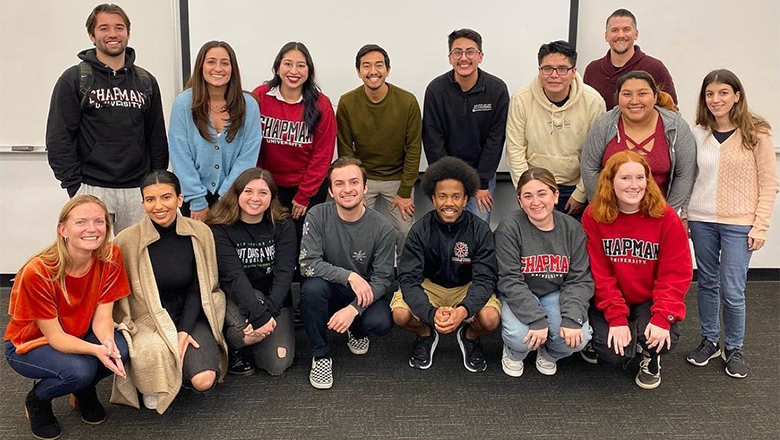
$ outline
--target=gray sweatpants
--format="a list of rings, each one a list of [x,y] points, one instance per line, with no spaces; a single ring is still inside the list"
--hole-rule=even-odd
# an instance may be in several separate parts
[[[142,219],[145,214],[142,203],[143,198],[139,188],[108,188],[93,186],[82,183],[76,195],[86,194],[98,197],[106,206],[112,221],[114,234],[117,234],[124,229],[136,223]]]

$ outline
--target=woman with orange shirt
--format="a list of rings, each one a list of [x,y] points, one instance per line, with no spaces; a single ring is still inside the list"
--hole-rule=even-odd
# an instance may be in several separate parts
[[[89,424],[99,424],[106,420],[105,410],[97,398],[95,386],[100,380],[113,374],[125,377],[123,361],[128,358],[128,348],[124,339],[115,331],[112,318],[113,302],[131,293],[120,252],[110,241],[111,223],[105,206],[96,196],[80,195],[69,200],[60,211],[56,240],[25,263],[17,275],[11,292],[9,310],[11,317],[4,336],[7,361],[16,372],[37,381],[24,402],[34,437],[53,440],[61,435],[61,428],[52,410],[51,400],[72,393],[71,404],[79,409],[83,421]]]

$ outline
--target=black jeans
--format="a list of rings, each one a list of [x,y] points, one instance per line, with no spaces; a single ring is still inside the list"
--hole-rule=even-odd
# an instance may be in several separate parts
[[[325,281],[323,278],[304,278],[301,288],[301,299],[299,307],[303,316],[304,324],[313,357],[323,357],[329,354],[329,345],[327,339],[327,322],[332,315],[355,300],[356,296],[350,287]],[[380,336],[389,333],[393,325],[389,302],[385,295],[376,300],[360,315],[356,317],[348,330],[357,338],[368,336]]]
[[[636,357],[636,347],[637,341],[644,350],[648,350],[644,332],[650,321],[651,316],[650,309],[652,305],[652,300],[629,307],[628,325],[631,333],[631,341],[625,350],[624,356],[615,353],[614,348],[607,347],[607,342],[609,331],[609,325],[605,318],[603,313],[592,305],[589,310],[589,322],[593,329],[592,346],[598,355],[599,363],[614,366],[618,366]],[[670,327],[671,349],[663,348],[659,354],[663,355],[668,353],[676,347],[680,336],[679,325],[675,322]]]

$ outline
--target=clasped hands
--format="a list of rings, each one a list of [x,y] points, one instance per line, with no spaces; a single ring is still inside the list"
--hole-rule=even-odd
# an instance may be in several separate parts
[[[123,378],[126,378],[126,374],[121,356],[113,338],[105,338],[100,345],[95,345],[96,349],[94,355],[100,360],[103,365],[115,374]]]
[[[274,318],[272,316],[267,323],[257,329],[253,329],[251,322],[242,330],[244,335],[243,340],[246,345],[252,345],[257,343],[261,341],[270,335],[274,331],[277,324]]]
[[[467,317],[468,313],[467,309],[463,306],[456,307],[437,307],[434,317],[434,327],[439,333],[446,334],[450,333],[456,330]]]

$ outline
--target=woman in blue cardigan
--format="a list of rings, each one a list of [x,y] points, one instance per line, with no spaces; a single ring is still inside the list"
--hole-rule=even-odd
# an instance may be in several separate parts
[[[169,132],[169,142],[170,158],[173,170],[181,182],[184,203],[181,209],[183,214],[197,220],[204,220],[210,207],[225,193],[240,173],[256,164],[262,139],[259,108],[251,94],[243,92],[235,53],[228,43],[220,41],[210,41],[203,45],[198,54],[193,71],[184,91],[178,95],[173,104]]]

